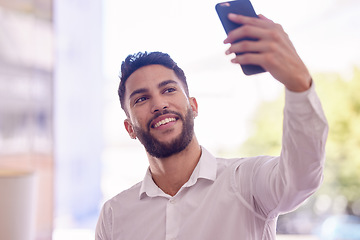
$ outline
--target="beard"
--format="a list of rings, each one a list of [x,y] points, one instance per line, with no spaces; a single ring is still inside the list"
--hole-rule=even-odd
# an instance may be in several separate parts
[[[152,156],[158,158],[166,158],[178,153],[184,150],[188,146],[191,141],[193,137],[194,131],[194,116],[191,107],[189,107],[184,118],[181,114],[176,112],[165,110],[161,113],[157,114],[153,119],[163,114],[170,113],[177,115],[183,123],[183,127],[180,135],[169,143],[163,143],[159,141],[152,136],[150,132],[150,123],[152,120],[149,121],[147,130],[145,130],[140,127],[134,126],[134,130],[139,140],[143,145],[148,153]]]

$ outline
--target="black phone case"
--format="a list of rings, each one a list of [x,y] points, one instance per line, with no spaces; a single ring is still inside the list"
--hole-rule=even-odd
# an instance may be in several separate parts
[[[258,17],[250,1],[248,0],[238,0],[234,1],[224,2],[216,4],[216,11],[225,30],[226,34],[243,25],[232,22],[228,18],[228,14],[233,13],[251,17]],[[243,71],[245,75],[251,75],[264,72],[266,71],[260,66],[256,65],[248,65],[241,65]],[[256,39],[248,38],[243,38],[234,42],[237,42],[245,40],[249,40],[256,41]],[[244,54],[242,53],[237,53],[237,55]]]

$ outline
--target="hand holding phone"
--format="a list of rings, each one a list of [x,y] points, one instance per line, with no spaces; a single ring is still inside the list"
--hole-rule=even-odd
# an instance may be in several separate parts
[[[251,17],[258,17],[250,1],[248,0],[239,0],[235,1],[224,2],[216,4],[216,10],[222,24],[225,30],[226,34],[237,28],[243,25],[235,23],[230,21],[228,17],[229,13],[233,13]],[[249,75],[265,72],[265,70],[261,66],[248,64],[246,65],[241,65],[244,74]],[[247,40],[256,41],[256,39],[248,38],[242,38],[232,43],[235,43],[240,41]],[[237,53],[237,55],[243,54],[245,53]]]

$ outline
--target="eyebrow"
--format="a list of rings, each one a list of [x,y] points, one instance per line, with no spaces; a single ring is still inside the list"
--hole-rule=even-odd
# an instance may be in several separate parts
[[[144,93],[149,91],[145,88],[141,88],[136,90],[135,90],[130,94],[129,99],[131,99],[134,95]]]
[[[145,93],[149,91],[147,88],[140,88],[135,90],[130,94],[129,99],[131,99],[134,95],[139,94]],[[173,80],[166,80],[164,81],[163,81],[158,84],[158,88],[161,88],[169,84],[177,84],[179,83]]]

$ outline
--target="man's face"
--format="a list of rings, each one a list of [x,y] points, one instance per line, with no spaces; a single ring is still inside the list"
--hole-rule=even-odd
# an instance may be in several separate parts
[[[193,119],[197,114],[197,104],[195,98],[188,98],[185,93],[181,80],[176,75],[173,70],[167,68],[161,65],[149,65],[136,70],[127,80],[126,84],[125,101],[125,107],[128,113],[128,118],[124,122],[126,130],[132,138],[138,137],[140,141],[144,146],[149,154],[155,157],[162,158],[168,157],[185,149],[192,139],[194,134],[193,127],[194,123]]]

